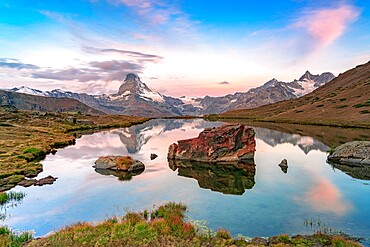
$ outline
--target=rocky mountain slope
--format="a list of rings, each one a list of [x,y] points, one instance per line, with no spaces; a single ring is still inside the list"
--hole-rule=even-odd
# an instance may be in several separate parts
[[[306,123],[343,125],[348,126],[354,125],[359,126],[370,127],[370,60],[367,64],[360,65],[341,74],[333,80],[312,92],[298,99],[292,99],[252,109],[236,110],[227,112],[220,115],[221,118],[241,118],[268,121]]]
[[[77,100],[68,98],[61,98],[47,97],[6,91],[0,90],[0,105],[14,106],[19,109],[26,110],[42,111],[61,112],[78,112],[88,114],[103,114],[103,112],[90,107],[84,104]]]
[[[136,74],[128,74],[125,80],[116,94],[105,95],[90,95],[83,93],[76,93],[64,91],[58,89],[50,91],[42,91],[25,87],[16,88],[10,89],[10,91],[42,96],[61,98],[70,98],[75,99],[89,106],[105,113],[156,117],[169,116],[194,115],[200,115],[212,113],[220,113],[229,110],[241,108],[251,108],[288,99],[299,97],[309,92],[331,80],[335,76],[330,73],[324,73],[320,75],[313,75],[308,71],[299,79],[288,83],[279,81],[275,79],[270,80],[263,85],[243,93],[237,93],[219,97],[190,98],[185,96],[178,98],[171,97],[163,95],[150,88],[144,83],[140,79]]]

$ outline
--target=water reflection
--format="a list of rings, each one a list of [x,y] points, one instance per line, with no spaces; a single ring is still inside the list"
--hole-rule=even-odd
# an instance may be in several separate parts
[[[205,122],[201,119],[192,120],[190,125],[190,121],[186,121],[175,119],[169,120],[163,119],[159,119],[159,120],[147,122],[143,124],[139,125],[132,126],[128,128],[124,128],[111,131],[111,133],[118,135],[121,141],[125,146],[129,154],[134,154],[141,150],[142,146],[146,144],[151,138],[158,136],[162,133],[170,131],[177,129],[184,131],[191,129],[201,129],[211,127],[213,127],[220,124],[209,122]]]
[[[302,137],[306,136],[312,138],[328,147],[338,146],[346,142],[358,140],[370,140],[370,132],[368,129],[350,128],[338,128],[326,126],[318,126],[306,125],[274,123],[262,122],[252,122],[240,120],[227,120],[228,122],[245,124],[253,127],[257,127],[269,130],[273,130],[286,135],[298,135]],[[319,150],[326,151],[326,150],[318,148]]]
[[[255,166],[238,167],[210,166],[202,164],[171,164],[172,168],[178,167],[175,173],[170,169],[167,159],[168,146],[178,140],[196,137],[204,128],[217,127],[223,123],[217,122],[206,122],[200,119],[190,120],[153,120],[142,125],[85,135],[78,139],[75,145],[60,149],[54,156],[49,154],[43,162],[44,170],[37,178],[51,175],[59,178],[53,185],[41,187],[17,187],[12,190],[27,193],[22,204],[8,210],[9,217],[3,222],[16,230],[34,230],[37,237],[79,221],[99,221],[113,215],[120,215],[125,213],[124,209],[139,211],[170,201],[183,202],[189,206],[189,216],[193,219],[206,220],[210,229],[227,228],[233,235],[240,234],[247,236],[268,236],[282,233],[295,234],[309,234],[303,223],[306,218],[318,218],[333,228],[355,235],[369,237],[370,223],[366,216],[370,211],[370,186],[364,184],[363,180],[354,179],[326,163],[327,154],[322,150],[332,144],[322,141],[337,130],[331,129],[320,132],[324,139],[320,139],[300,131],[292,133],[285,129],[271,129],[261,126],[254,126],[256,133],[256,141]],[[103,176],[95,172],[93,166],[98,157],[108,155],[129,155],[145,164],[145,171],[127,182],[121,182],[114,173]],[[290,171],[285,175],[277,164],[287,158]],[[159,156],[153,160],[149,159],[152,152]],[[351,133],[353,138],[359,138],[364,134],[362,129],[358,137]],[[122,179],[128,178],[125,174],[115,174]],[[293,127],[302,130],[307,127],[297,125]]]
[[[343,198],[342,194],[338,188],[331,182],[327,178],[322,177],[317,181],[304,193],[302,197],[297,197],[296,200],[305,205],[309,206],[317,212],[325,212],[333,213],[340,216],[348,214],[349,210],[352,208],[352,204]]]
[[[213,191],[220,192],[224,194],[242,195],[246,189],[252,189],[255,183],[255,165],[253,161],[249,161],[249,163],[235,162],[237,163],[218,163],[200,162],[176,160],[169,160],[169,167],[174,171],[178,168],[178,175],[185,177],[197,179],[199,187]]]
[[[96,168],[95,171],[96,172],[102,175],[110,176],[114,176],[118,178],[119,181],[130,181],[134,175],[135,176],[140,175],[142,172],[143,174],[144,169],[130,172],[115,170],[106,169],[102,169]]]
[[[321,142],[316,140],[309,136],[304,136],[296,134],[291,134],[266,128],[254,127],[257,136],[265,142],[271,146],[274,147],[279,144],[288,143],[293,144],[295,147],[296,145],[307,155],[310,151],[317,150],[325,152],[330,148]]]
[[[370,180],[370,166],[366,165],[353,165],[347,164],[349,165],[343,164],[339,164],[331,162],[328,163],[331,165],[333,166],[331,167],[338,169],[342,171],[348,175],[354,178],[359,179],[366,180]]]

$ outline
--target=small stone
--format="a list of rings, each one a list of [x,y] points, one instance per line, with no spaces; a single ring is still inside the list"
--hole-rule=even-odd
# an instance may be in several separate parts
[[[159,155],[153,153],[150,155],[150,159],[153,160],[157,158],[158,156]]]
[[[288,164],[286,159],[283,159],[278,166],[282,167],[283,169],[283,167],[286,168],[288,167]]]

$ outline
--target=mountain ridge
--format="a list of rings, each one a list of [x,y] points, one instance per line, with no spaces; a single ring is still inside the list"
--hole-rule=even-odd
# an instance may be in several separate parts
[[[313,75],[307,71],[299,80],[295,80],[291,82],[285,82],[279,81],[275,78],[263,84],[262,86],[251,89],[246,92],[239,92],[217,97],[206,96],[202,98],[195,98],[183,96],[178,98],[164,95],[150,88],[140,80],[139,76],[135,74],[128,74],[116,93],[113,94],[91,95],[84,93],[77,93],[56,89],[49,91],[43,91],[26,87],[14,88],[7,90],[10,91],[31,94],[42,96],[60,98],[68,98],[75,99],[99,111],[109,114],[118,114],[156,117],[190,115],[200,115],[214,113],[219,113],[230,110],[242,108],[251,108],[283,100],[299,97],[311,91],[334,78],[334,75],[328,72],[317,75]]]
[[[370,61],[349,70],[348,70],[324,85],[298,99],[292,99],[258,107],[253,109],[245,109],[229,111],[219,115],[222,118],[239,118],[271,122],[280,122],[301,123],[321,125],[325,125],[329,124],[339,126],[344,126],[348,127],[352,126],[370,128]]]

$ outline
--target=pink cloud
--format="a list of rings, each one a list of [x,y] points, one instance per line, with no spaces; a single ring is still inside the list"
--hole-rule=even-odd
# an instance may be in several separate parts
[[[351,209],[352,205],[342,197],[342,195],[338,188],[328,180],[324,178],[320,178],[302,197],[296,198],[297,200],[302,202],[307,205],[308,205],[313,209],[318,212],[326,212],[333,213],[339,215],[344,215]]]
[[[330,8],[313,10],[307,11],[300,17],[296,21],[293,25],[293,27],[303,29],[312,39],[316,48],[325,47],[329,45],[344,33],[348,25],[353,22],[357,19],[360,13],[358,9],[353,6],[345,4],[341,4],[341,5],[335,8]]]

